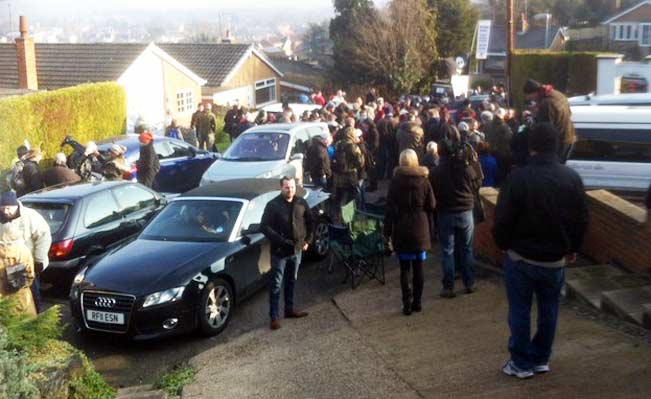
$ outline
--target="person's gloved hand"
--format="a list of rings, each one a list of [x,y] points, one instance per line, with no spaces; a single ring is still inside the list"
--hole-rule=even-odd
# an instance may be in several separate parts
[[[42,272],[44,268],[44,264],[41,262],[35,262],[34,264],[35,274],[38,275]]]

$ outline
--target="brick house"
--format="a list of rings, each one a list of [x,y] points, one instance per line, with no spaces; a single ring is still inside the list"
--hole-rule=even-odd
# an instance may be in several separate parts
[[[641,58],[651,53],[651,0],[645,0],[625,10],[621,10],[610,18],[601,23],[607,28],[608,36],[608,49],[614,51],[633,56],[635,58]]]

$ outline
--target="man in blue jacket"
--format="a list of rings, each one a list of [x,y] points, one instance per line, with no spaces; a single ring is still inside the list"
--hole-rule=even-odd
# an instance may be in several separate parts
[[[559,133],[551,123],[545,122],[534,126],[528,137],[530,157],[526,166],[516,169],[506,181],[499,194],[492,234],[497,244],[506,253],[504,262],[505,282],[509,306],[508,318],[511,335],[508,345],[511,357],[501,369],[505,374],[519,378],[530,378],[536,373],[548,372],[553,341],[555,336],[559,307],[559,297],[565,274],[565,265],[575,261],[577,253],[581,246],[588,225],[588,208],[582,180],[576,172],[560,163],[557,154]],[[538,305],[538,321],[535,336],[531,339],[530,333],[532,296],[535,292]]]

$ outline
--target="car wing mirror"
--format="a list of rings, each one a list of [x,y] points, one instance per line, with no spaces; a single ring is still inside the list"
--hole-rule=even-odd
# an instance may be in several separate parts
[[[190,157],[194,158],[195,157],[197,156],[197,150],[193,147],[190,146],[189,149],[190,153]]]
[[[247,235],[261,233],[261,229],[260,224],[256,224],[250,224],[248,227],[248,228],[243,229],[242,232],[243,235]]]
[[[298,154],[294,154],[290,157],[290,161],[302,161],[304,158],[304,154],[300,153],[296,153]]]
[[[241,243],[246,246],[250,245],[252,241],[251,237],[247,235],[244,236],[240,238],[240,240]]]

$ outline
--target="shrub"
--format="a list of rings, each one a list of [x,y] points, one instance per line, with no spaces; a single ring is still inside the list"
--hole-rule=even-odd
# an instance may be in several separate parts
[[[0,298],[0,326],[5,329],[8,341],[7,348],[27,353],[31,353],[39,350],[45,346],[49,340],[58,338],[63,331],[63,327],[60,322],[60,306],[54,306],[34,317],[16,312],[15,309],[15,298],[8,297]]]
[[[162,389],[170,395],[181,395],[183,387],[193,381],[196,372],[191,366],[177,366],[169,373],[162,375],[159,380],[154,386],[158,389]]]
[[[82,360],[84,372],[81,376],[72,380],[69,386],[70,390],[69,395],[69,399],[85,399],[89,398],[98,399],[113,399],[116,393],[115,389],[109,386],[103,378],[94,368],[92,364],[85,355],[82,355]]]
[[[8,338],[4,329],[0,326],[0,399],[30,399],[38,397],[38,391],[35,385],[30,381],[28,377],[30,370],[27,364],[25,355],[15,350],[7,350]]]
[[[0,132],[3,138],[0,142],[0,170],[7,169],[15,155],[15,149],[27,139],[34,146],[42,146],[46,153],[46,157],[51,157],[59,150],[59,146],[66,134],[71,134],[81,142],[105,138],[124,133],[126,128],[126,94],[123,88],[116,83],[102,83],[88,84],[52,91],[5,98],[0,100]]]
[[[513,105],[517,108],[521,108],[524,102],[524,96],[522,89],[527,79],[531,78],[545,84],[552,84],[554,88],[568,95],[586,94],[596,89],[597,61],[596,57],[598,53],[586,52],[555,52],[545,51],[519,50],[513,52],[512,77],[512,85]]]

